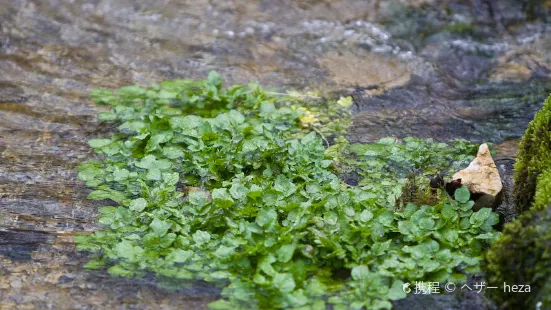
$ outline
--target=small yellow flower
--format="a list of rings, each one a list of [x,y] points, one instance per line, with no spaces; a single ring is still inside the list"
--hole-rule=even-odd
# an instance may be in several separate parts
[[[300,122],[302,127],[304,128],[308,128],[312,126],[314,124],[319,122],[319,121],[315,115],[311,112],[305,109],[303,112],[303,115],[299,117]]]

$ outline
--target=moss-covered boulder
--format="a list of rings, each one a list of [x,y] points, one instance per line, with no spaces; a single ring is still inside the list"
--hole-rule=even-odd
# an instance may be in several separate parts
[[[515,168],[515,189],[514,191],[517,211],[519,214],[529,209],[534,199],[538,177],[547,170],[551,168],[551,96],[545,102],[544,106],[530,123],[519,145],[519,152]]]
[[[551,309],[551,204],[544,208],[538,209],[534,208],[520,216],[512,222],[505,225],[501,238],[497,240],[486,254],[486,263],[483,267],[486,273],[489,286],[497,286],[497,289],[488,290],[489,294],[500,307],[506,309],[537,309],[536,305],[541,302],[539,309]],[[530,285],[530,293],[504,292],[503,287],[505,282],[509,285]]]
[[[489,286],[495,286],[499,288],[487,291],[501,308],[508,309],[551,309],[551,97],[549,97],[542,108],[529,125],[520,145],[519,156],[515,165],[515,194],[517,211],[521,215],[512,222],[505,225],[502,235],[491,247],[485,256],[486,261],[483,267],[486,273]],[[508,285],[530,285],[530,293],[508,292],[504,290],[504,283]]]

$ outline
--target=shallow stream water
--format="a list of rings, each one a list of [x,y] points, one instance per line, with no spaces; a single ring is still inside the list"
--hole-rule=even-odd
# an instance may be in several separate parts
[[[493,142],[503,169],[507,170],[515,155],[517,141],[551,89],[551,30],[546,21],[551,4],[543,0],[475,0],[465,1],[439,0],[229,1],[110,1],[0,0],[0,309],[97,309],[205,309],[207,302],[217,299],[218,289],[200,284],[172,292],[158,287],[153,279],[121,280],[100,272],[87,272],[81,269],[87,254],[75,252],[72,237],[75,233],[94,230],[95,203],[85,199],[88,192],[76,178],[75,165],[93,156],[86,140],[106,133],[109,129],[95,119],[99,109],[88,100],[88,92],[96,87],[116,88],[129,84],[147,85],[171,78],[204,78],[210,70],[217,70],[228,84],[254,81],[279,90],[318,90],[325,94],[347,94],[354,98],[354,121],[348,138],[353,142],[368,142],[387,136],[405,137],[409,135],[440,140],[463,138],[478,142]],[[410,309],[483,309],[494,307],[480,296],[472,295],[395,304]]]

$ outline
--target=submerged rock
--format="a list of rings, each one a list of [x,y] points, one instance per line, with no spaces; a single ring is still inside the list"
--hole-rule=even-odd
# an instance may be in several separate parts
[[[503,187],[499,172],[490,152],[488,145],[484,143],[479,148],[476,158],[470,163],[468,167],[454,174],[453,179],[458,180],[460,179],[462,184],[468,188],[470,192],[479,197],[476,200],[475,209],[479,209],[483,207],[493,207]]]

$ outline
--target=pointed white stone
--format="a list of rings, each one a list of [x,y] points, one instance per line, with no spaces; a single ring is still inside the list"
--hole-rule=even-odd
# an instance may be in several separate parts
[[[460,171],[453,175],[453,180],[461,179],[462,184],[466,186],[473,193],[482,193],[493,196],[494,198],[501,192],[503,185],[498,170],[490,152],[488,145],[485,143],[480,146],[476,158],[470,163],[468,167]]]

